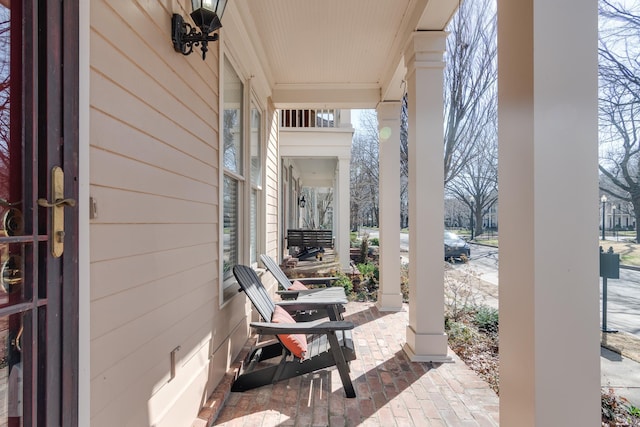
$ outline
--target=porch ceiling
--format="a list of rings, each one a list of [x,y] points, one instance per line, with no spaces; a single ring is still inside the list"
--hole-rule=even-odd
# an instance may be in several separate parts
[[[333,158],[290,158],[300,176],[301,180],[303,186],[320,187],[332,187],[336,171],[337,163],[337,159]]]
[[[326,0],[321,2],[304,0],[236,0],[239,8],[247,12],[241,15],[257,52],[261,52],[261,61],[272,89],[273,100],[278,108],[374,108],[380,100],[398,100],[402,95],[402,79],[405,74],[402,53],[412,33],[417,30],[443,30],[458,6],[459,0]]]

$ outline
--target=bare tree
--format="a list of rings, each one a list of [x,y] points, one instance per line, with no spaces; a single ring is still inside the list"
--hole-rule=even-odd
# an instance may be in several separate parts
[[[476,148],[476,153],[466,165],[462,172],[452,181],[448,187],[450,193],[469,208],[470,215],[473,215],[474,232],[476,236],[483,233],[483,217],[497,201],[498,196],[497,163],[498,159],[496,129],[484,129],[484,137],[479,139]]]
[[[378,195],[379,165],[378,158],[379,146],[377,117],[374,110],[363,110],[360,115],[360,124],[354,136],[351,152],[351,175],[350,179],[351,203],[351,224],[353,230],[364,223],[366,219],[374,225],[378,225],[379,213],[379,199]]]
[[[483,150],[489,138],[495,146],[496,130],[497,41],[495,0],[464,1],[447,29],[451,32],[447,40],[444,77],[445,85],[444,183],[448,193],[453,195],[464,204],[470,206],[469,195],[475,195],[476,216],[481,219],[484,210],[497,201],[487,195],[492,191],[484,188],[497,186],[497,175],[486,176],[486,182],[477,181],[481,174],[496,171],[497,157],[491,159]],[[401,119],[401,227],[408,223],[407,197],[408,167],[408,154],[407,95],[403,99]],[[460,223],[450,215],[450,222]],[[476,222],[482,227],[482,220]]]
[[[10,199],[9,193],[10,179],[10,143],[11,145],[10,124],[10,10],[4,7],[0,7],[0,200],[5,199]]]
[[[600,88],[599,110],[600,126],[600,152],[599,169],[601,173],[600,187],[602,191],[623,202],[631,202],[635,215],[636,241],[640,241],[640,142],[639,138],[640,122],[640,11],[637,7],[633,10],[618,2],[611,0],[600,0],[599,70]]]
[[[401,205],[400,216],[401,214],[400,223],[401,228],[408,228],[408,145],[408,102],[406,93],[402,100],[400,133],[401,157],[401,177],[400,200]]]
[[[464,1],[448,27],[450,34],[447,40],[444,77],[445,85],[444,181],[446,185],[465,170],[476,154],[475,148],[479,142],[480,133],[476,130],[495,118],[484,109],[487,103],[486,98],[494,96],[497,77],[496,55],[497,51],[496,16],[495,0]]]
[[[476,235],[483,233],[483,216],[497,201],[497,67],[496,63],[497,45],[495,0],[464,1],[449,26],[451,34],[447,40],[447,53],[445,71],[445,175],[444,179],[446,192],[469,209],[463,216],[473,220]]]
[[[306,208],[303,213],[302,218],[305,228],[312,229],[331,229],[333,226],[333,220],[329,214],[332,212],[333,196],[333,188],[329,187],[303,187],[300,194],[306,199]]]

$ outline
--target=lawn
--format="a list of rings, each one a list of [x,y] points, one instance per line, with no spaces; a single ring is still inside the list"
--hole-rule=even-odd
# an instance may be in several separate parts
[[[620,241],[608,240],[604,241],[600,240],[600,244],[605,252],[611,247],[615,253],[620,254],[620,260],[621,264],[640,267],[640,245],[627,241]]]
[[[635,266],[640,267],[640,245],[632,242],[630,238],[625,236],[626,237],[619,236],[619,241],[613,240],[609,237],[607,241],[599,240],[599,245],[602,246],[603,250],[607,252],[609,248],[613,248],[614,253],[620,254],[620,263],[624,265]],[[483,235],[473,241],[473,242],[498,247],[498,238]]]

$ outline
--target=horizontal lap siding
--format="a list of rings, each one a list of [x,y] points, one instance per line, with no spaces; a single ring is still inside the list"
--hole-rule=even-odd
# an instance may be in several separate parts
[[[170,40],[170,15],[181,3],[166,0],[121,2],[97,0],[91,2],[90,147],[91,194],[97,205],[97,218],[91,220],[91,426],[190,426],[204,398],[221,379],[232,357],[239,351],[247,336],[245,298],[234,298],[220,310],[219,297],[219,220],[218,45],[213,43],[205,62],[196,54],[186,57],[174,52]],[[169,381],[170,351],[178,347],[175,379]]]

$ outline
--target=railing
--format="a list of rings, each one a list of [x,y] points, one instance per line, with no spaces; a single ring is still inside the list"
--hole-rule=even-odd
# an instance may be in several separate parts
[[[339,127],[339,112],[335,109],[304,109],[300,110],[280,110],[280,128],[335,128]]]

